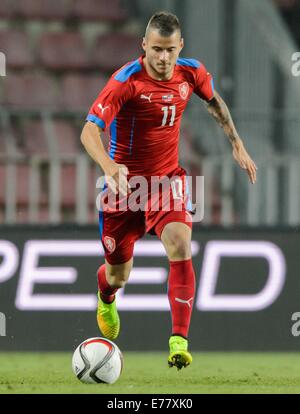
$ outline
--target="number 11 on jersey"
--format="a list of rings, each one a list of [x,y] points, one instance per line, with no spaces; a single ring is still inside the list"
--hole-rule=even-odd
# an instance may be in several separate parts
[[[167,122],[169,111],[170,108],[171,114],[169,126],[173,126],[176,114],[176,105],[171,105],[173,106],[165,106],[160,109],[164,112],[163,116],[162,125],[160,126],[165,126]]]

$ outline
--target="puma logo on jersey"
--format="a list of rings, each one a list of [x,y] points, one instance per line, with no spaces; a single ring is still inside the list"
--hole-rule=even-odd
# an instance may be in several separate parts
[[[148,96],[147,96],[143,94],[139,97],[142,99],[145,99],[149,101],[151,104],[151,99],[152,93]]]
[[[97,106],[101,109],[102,113],[103,116],[104,111],[110,106],[103,107],[101,103],[100,102]]]
[[[193,299],[193,297],[189,298],[191,299],[185,300],[181,299],[176,297],[175,300],[175,301],[185,304],[187,304],[190,309],[191,307],[190,301],[194,300]]]

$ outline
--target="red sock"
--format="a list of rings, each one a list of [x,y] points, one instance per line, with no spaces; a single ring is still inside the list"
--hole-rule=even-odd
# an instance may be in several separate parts
[[[195,275],[192,263],[192,259],[180,261],[170,261],[170,269],[168,285],[168,296],[171,308],[172,322],[172,335],[181,335],[187,339],[190,322],[195,292]]]
[[[105,269],[105,264],[104,264],[99,267],[97,274],[98,278],[98,288],[100,292],[100,296],[102,300],[106,303],[112,303],[115,297],[115,293],[117,292],[118,288],[112,288],[108,283],[106,278]]]

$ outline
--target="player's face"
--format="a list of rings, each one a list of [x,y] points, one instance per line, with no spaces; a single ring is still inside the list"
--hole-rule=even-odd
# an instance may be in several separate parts
[[[179,31],[175,31],[171,36],[165,37],[161,36],[158,30],[151,29],[143,40],[142,46],[145,52],[146,63],[151,72],[151,74],[159,79],[169,79],[172,75],[178,56],[183,47],[183,40]]]

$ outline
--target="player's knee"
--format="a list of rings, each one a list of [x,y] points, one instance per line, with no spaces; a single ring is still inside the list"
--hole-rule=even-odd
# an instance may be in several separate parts
[[[178,243],[173,245],[172,245],[170,249],[170,254],[172,260],[172,258],[181,259],[186,259],[192,256],[191,255],[190,247],[187,243],[181,242]]]
[[[186,259],[190,257],[191,255],[190,241],[182,237],[182,235],[176,233],[172,233],[174,234],[168,235],[165,239],[165,245],[168,255],[170,259],[176,258],[177,259]]]

